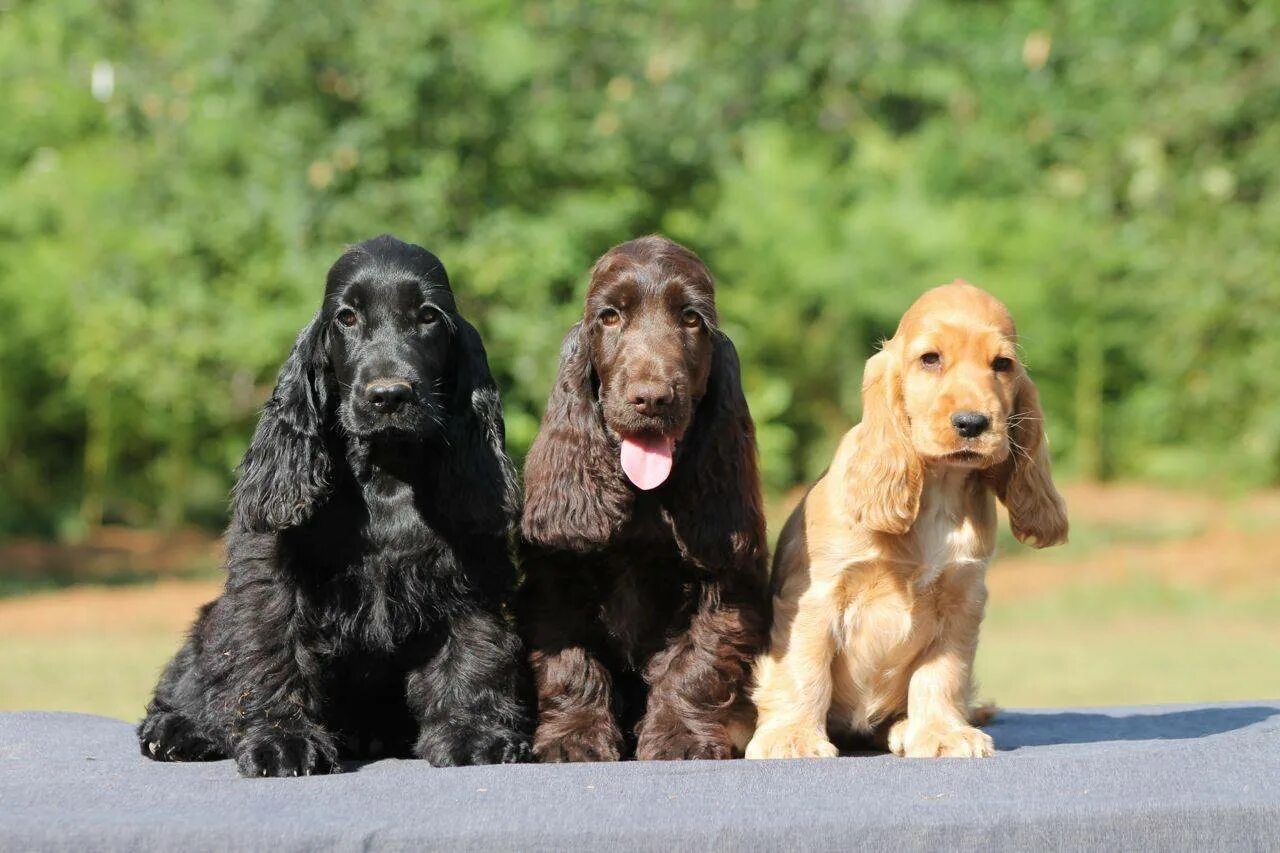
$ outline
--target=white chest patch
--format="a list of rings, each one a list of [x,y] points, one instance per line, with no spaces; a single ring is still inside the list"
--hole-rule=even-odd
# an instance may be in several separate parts
[[[921,563],[921,570],[915,582],[918,588],[932,584],[943,571],[950,567],[962,564],[984,564],[991,555],[984,552],[982,539],[976,526],[979,522],[971,515],[974,509],[968,492],[966,471],[955,471],[929,476],[922,492],[919,513],[912,531],[915,538]]]

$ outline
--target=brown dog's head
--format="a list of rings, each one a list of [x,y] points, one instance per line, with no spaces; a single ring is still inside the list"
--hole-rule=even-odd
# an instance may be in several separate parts
[[[893,338],[868,362],[863,381],[864,418],[850,497],[856,518],[875,530],[904,534],[914,522],[926,468],[961,468],[983,471],[1008,509],[1014,533],[1022,541],[1042,547],[1064,541],[1067,530],[1065,507],[1052,482],[1042,414],[1035,387],[1018,357],[1016,328],[1007,309],[991,295],[960,280],[927,292],[907,310]]]
[[[591,366],[598,383],[598,395],[605,426],[619,445],[622,468],[630,481],[641,490],[660,486],[670,474],[675,448],[689,426],[696,404],[705,395],[711,371],[714,346],[712,334],[717,322],[712,279],[706,267],[692,251],[663,237],[650,236],[623,243],[607,252],[593,268],[581,329]]]
[[[567,334],[562,345],[558,375],[547,404],[541,428],[525,460],[526,501],[521,530],[529,544],[584,551],[605,546],[630,518],[640,492],[653,490],[680,531],[682,552],[705,565],[727,565],[739,559],[764,560],[756,548],[764,540],[754,430],[742,386],[738,358],[732,342],[718,328],[711,274],[693,252],[665,238],[652,235],[615,246],[598,261],[592,272],[583,318]]]

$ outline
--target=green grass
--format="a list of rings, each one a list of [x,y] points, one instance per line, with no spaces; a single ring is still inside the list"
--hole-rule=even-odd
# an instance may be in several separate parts
[[[1280,591],[1265,595],[1235,596],[1166,584],[1149,577],[1136,577],[1103,586],[1068,586],[1035,599],[1004,603],[994,599],[984,624],[977,666],[981,698],[990,698],[1007,707],[1091,705],[1280,698]],[[180,641],[178,633],[142,629],[135,633],[99,635],[72,632],[34,637],[0,635],[0,709],[62,709],[102,714],[136,720],[159,672]]]
[[[64,710],[106,715],[132,721],[140,718],[145,704],[163,666],[176,650],[181,638],[167,634],[143,633],[135,636],[125,635],[94,636],[74,634],[56,637],[0,636],[0,710]]]
[[[980,696],[1007,706],[1083,705],[1280,698],[1280,592],[1246,596],[1178,586],[1142,576],[1103,586],[1066,587],[1034,600],[1003,603],[993,599],[983,626],[976,671],[981,685]]]

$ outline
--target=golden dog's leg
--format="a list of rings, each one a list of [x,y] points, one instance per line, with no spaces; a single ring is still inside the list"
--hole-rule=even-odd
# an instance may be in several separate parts
[[[835,650],[835,627],[838,617],[830,592],[810,590],[797,601],[786,601],[784,595],[775,598],[775,612],[771,651],[758,661],[757,686],[753,695],[758,711],[757,729],[745,752],[746,758],[834,757],[839,752],[827,737],[825,723],[832,696],[831,666]]]
[[[970,705],[972,689],[972,669],[986,594],[980,578],[966,588],[945,597],[940,604],[941,632],[925,652],[909,683],[907,716],[893,724],[888,733],[888,746],[894,754],[909,757],[989,757],[995,752],[991,737],[970,724]]]

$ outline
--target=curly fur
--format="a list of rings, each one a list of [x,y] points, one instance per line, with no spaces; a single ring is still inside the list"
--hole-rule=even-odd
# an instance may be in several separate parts
[[[717,327],[711,277],[695,254],[663,238],[649,237],[614,248],[595,266],[583,321],[571,329],[562,348],[559,373],[540,432],[528,456],[522,535],[525,580],[519,595],[519,623],[529,646],[539,702],[534,752],[545,761],[615,760],[632,754],[641,759],[729,758],[744,747],[755,715],[748,699],[749,663],[762,647],[768,624],[766,544],[754,434],[733,345]],[[671,479],[652,491],[640,492],[625,480],[618,462],[618,422],[606,413],[625,408],[625,378],[618,378],[628,359],[644,364],[649,376],[677,389],[669,430],[680,437]],[[701,330],[684,337],[667,331],[649,339],[625,338],[609,353],[596,325],[596,308],[638,281],[648,295],[626,322],[636,328],[668,328],[661,314],[668,302],[700,313]]]
[[[520,761],[530,758],[520,642],[502,614],[503,601],[515,579],[508,545],[519,510],[519,492],[505,449],[501,405],[478,333],[457,313],[444,269],[430,252],[383,236],[349,249],[330,271],[323,307],[299,336],[262,414],[232,495],[232,520],[226,537],[228,578],[222,595],[202,609],[185,644],[165,669],[138,731],[143,754],[161,761],[233,758],[245,776],[302,775],[337,771],[341,759],[409,754],[442,765]],[[362,428],[356,407],[360,385],[340,377],[361,375],[392,343],[410,356],[422,351],[413,430]],[[410,329],[381,350],[369,341],[337,342],[336,307],[356,287],[362,288],[364,311],[384,318],[382,329]],[[419,335],[403,308],[424,297],[439,308],[444,325]]]
[[[1053,483],[1036,388],[1018,356],[1016,327],[1007,309],[991,295],[960,280],[925,293],[906,312],[893,338],[868,361],[863,380],[863,421],[844,435],[828,472],[813,486],[780,533],[772,575],[774,620],[769,651],[757,661],[755,696],[760,722],[746,752],[748,758],[830,757],[837,754],[837,743],[870,737],[895,753],[912,757],[992,755],[992,737],[975,727],[992,718],[994,707],[973,705],[973,666],[987,595],[984,573],[996,546],[996,497],[1005,503],[1014,535],[1041,548],[1064,542],[1068,532],[1067,510]]]

